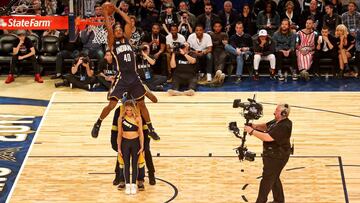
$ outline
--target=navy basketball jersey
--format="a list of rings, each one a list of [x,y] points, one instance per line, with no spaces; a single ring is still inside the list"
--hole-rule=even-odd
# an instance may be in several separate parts
[[[129,82],[133,81],[134,79],[138,78],[138,75],[136,71],[136,68],[135,53],[132,48],[128,40],[126,38],[124,43],[120,40],[116,39],[115,42],[114,47],[114,51],[118,65],[119,76],[120,78]]]

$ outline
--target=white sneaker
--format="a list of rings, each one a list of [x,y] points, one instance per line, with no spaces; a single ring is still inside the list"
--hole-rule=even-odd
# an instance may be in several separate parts
[[[219,83],[222,85],[224,83],[225,75],[226,74],[222,73],[221,74],[219,78]]]
[[[211,82],[212,78],[211,73],[207,73],[206,77],[207,75],[207,82]]]
[[[182,93],[176,90],[170,89],[167,91],[170,96],[180,96],[181,94]]]
[[[130,184],[126,184],[125,189],[125,194],[130,195],[131,193],[131,185]]]
[[[214,81],[219,81],[220,77],[221,77],[222,71],[221,70],[217,70],[214,77]]]
[[[136,184],[131,184],[131,194],[133,195],[137,193],[137,188]]]
[[[188,96],[194,96],[195,92],[194,90],[190,89],[185,91],[184,90],[184,94]]]
[[[73,88],[73,84],[71,83],[70,82],[69,86],[72,90]]]

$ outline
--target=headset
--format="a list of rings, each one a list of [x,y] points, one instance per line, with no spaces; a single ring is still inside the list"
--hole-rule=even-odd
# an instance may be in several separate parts
[[[288,104],[284,104],[282,105],[284,109],[281,111],[281,116],[286,117],[288,117],[290,109],[289,110],[289,105]]]

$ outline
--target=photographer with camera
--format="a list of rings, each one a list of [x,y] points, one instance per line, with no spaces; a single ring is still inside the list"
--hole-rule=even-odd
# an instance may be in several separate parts
[[[179,90],[180,89],[180,85],[184,85],[188,88],[187,89],[184,93],[184,94],[189,96],[193,96],[195,92],[197,83],[196,68],[196,62],[197,62],[196,58],[193,53],[189,53],[189,49],[190,49],[189,43],[185,43],[181,45],[180,44],[179,52],[175,53],[174,51],[172,54],[170,62],[170,67],[174,69],[175,69],[173,77],[173,89],[169,89],[168,92],[171,96],[178,96],[182,94]]]
[[[177,24],[172,24],[170,27],[170,35],[169,33],[166,37],[166,53],[167,61],[170,62],[171,56],[172,53],[177,51],[178,53],[179,51],[179,47],[180,45],[185,43],[186,41],[185,37],[179,33],[178,34],[178,29]],[[172,78],[172,74],[170,66],[168,66],[169,78],[169,79]]]
[[[89,58],[83,53],[81,53],[78,58],[75,59],[73,64],[71,68],[71,74],[65,75],[64,77],[65,79],[63,84],[55,84],[56,87],[61,86],[67,86],[68,83],[71,89],[72,88],[78,88],[86,90],[91,90],[92,86],[95,82],[94,74],[93,65]]]
[[[154,74],[152,73],[151,69],[151,65],[155,65],[156,61],[153,56],[149,55],[150,53],[150,48],[148,45],[144,45],[140,47],[139,48],[139,53],[138,53],[136,58],[137,66],[137,71],[142,82],[148,86],[150,90],[155,91],[163,91],[164,88],[163,85],[166,81],[168,77],[160,75]]]
[[[250,135],[254,136],[263,141],[263,152],[262,157],[264,166],[263,167],[262,179],[260,183],[258,198],[257,197],[256,203],[266,203],[268,194],[272,189],[274,202],[284,203],[285,199],[281,181],[280,180],[280,175],[282,170],[285,166],[293,149],[290,144],[290,140],[292,129],[292,121],[288,118],[290,111],[290,106],[287,104],[278,104],[274,113],[275,119],[266,123],[245,125],[244,130]]]

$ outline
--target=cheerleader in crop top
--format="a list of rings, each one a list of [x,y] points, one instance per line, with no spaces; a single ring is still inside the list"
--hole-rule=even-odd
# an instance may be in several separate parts
[[[139,155],[143,150],[144,143],[144,139],[142,127],[142,120],[138,111],[135,106],[135,102],[129,100],[124,103],[124,110],[119,118],[118,123],[118,139],[117,137],[118,151],[119,155],[122,156],[124,163],[124,173],[126,185],[125,188],[125,194],[136,194],[137,190],[136,184],[136,180],[138,175],[138,161]],[[131,157],[132,174],[131,181],[130,178],[130,159]]]

